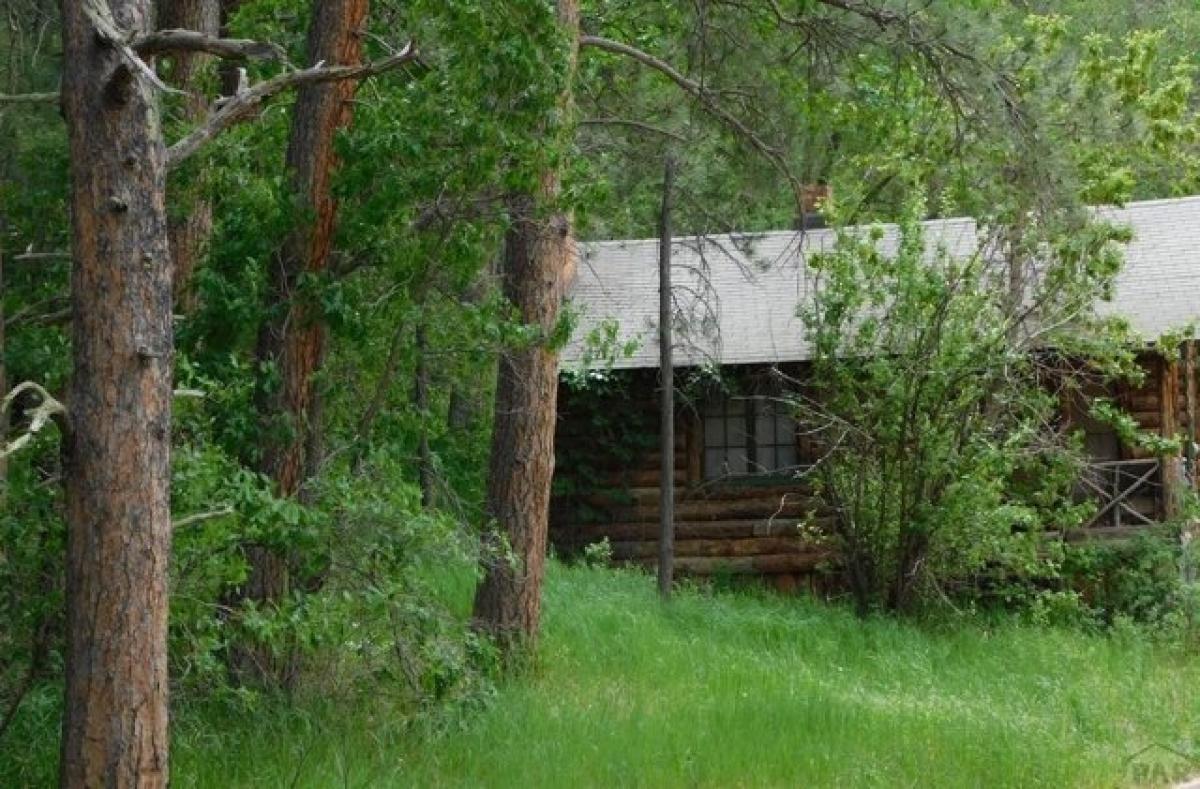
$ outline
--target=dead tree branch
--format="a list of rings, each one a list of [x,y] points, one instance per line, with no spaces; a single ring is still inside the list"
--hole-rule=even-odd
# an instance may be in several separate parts
[[[155,88],[166,93],[177,94],[181,92],[169,87],[160,79],[152,67],[146,63],[130,45],[128,34],[121,31],[112,15],[109,5],[103,0],[84,0],[82,7],[83,13],[96,31],[97,38],[105,44],[116,49],[132,69],[147,79]]]
[[[286,58],[283,48],[276,44],[246,39],[234,39],[222,38],[184,29],[169,29],[153,32],[136,38],[129,44],[133,51],[142,56],[150,56],[180,52],[205,53],[229,60],[249,60],[282,61]]]
[[[34,252],[30,251],[16,255],[11,259],[15,262],[45,262],[59,260],[70,260],[73,255],[68,251]]]
[[[169,148],[167,154],[167,169],[176,167],[210,141],[229,128],[248,117],[258,106],[271,97],[286,90],[308,84],[367,78],[395,69],[418,58],[416,47],[410,42],[399,53],[359,66],[325,66],[323,62],[304,70],[286,72],[259,83],[227,99],[214,110],[205,122]]]
[[[0,459],[9,457],[29,443],[32,439],[48,422],[53,421],[59,425],[61,431],[65,434],[67,429],[67,408],[38,384],[27,380],[15,387],[0,403],[0,419],[7,419],[10,407],[17,397],[26,392],[35,392],[41,399],[41,403],[33,410],[30,423],[25,433],[12,441],[6,443],[0,451]]]
[[[31,104],[54,103],[58,102],[60,98],[60,93],[56,91],[54,92],[48,92],[17,94],[0,94],[0,105],[5,104]]]
[[[177,519],[172,522],[172,529],[177,530],[218,518],[225,517],[235,514],[235,508],[229,505],[226,505],[213,510],[194,514]]]

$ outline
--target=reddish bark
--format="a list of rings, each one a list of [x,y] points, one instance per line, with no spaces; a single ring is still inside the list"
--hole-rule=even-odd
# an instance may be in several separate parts
[[[337,165],[334,143],[337,132],[351,122],[351,101],[358,81],[345,81],[307,85],[298,91],[286,161],[301,218],[278,263],[270,269],[273,303],[287,305],[277,317],[266,322],[259,335],[258,360],[278,364],[281,387],[266,415],[282,414],[294,423],[286,439],[268,435],[261,468],[275,481],[280,495],[296,495],[303,480],[309,414],[314,394],[314,377],[324,353],[326,327],[315,305],[298,292],[301,276],[327,271],[335,227],[336,204],[329,187]],[[316,0],[309,36],[309,60],[334,65],[358,65],[362,62],[361,31],[368,8],[367,0]]]
[[[475,594],[474,609],[475,626],[495,637],[508,653],[537,638],[548,525],[550,489],[554,466],[554,433],[557,406],[558,352],[545,341],[501,355],[486,503],[491,528],[485,541],[484,576]],[[547,339],[554,331],[575,254],[569,217],[557,211],[545,217],[542,210],[557,203],[560,190],[558,171],[546,170],[535,194],[517,196],[509,201],[510,228],[506,235],[502,276],[503,291],[526,325],[537,327]],[[573,38],[568,82],[559,103],[569,111],[579,28],[578,0],[558,0],[558,20]]]
[[[314,380],[325,356],[326,326],[317,306],[300,291],[301,278],[327,271],[334,234],[337,209],[330,185],[337,166],[334,144],[337,132],[351,123],[351,101],[359,81],[347,80],[305,85],[298,90],[286,160],[300,220],[270,272],[272,305],[280,305],[279,312],[263,324],[258,337],[257,356],[260,363],[277,367],[280,388],[264,396],[259,410],[266,429],[260,469],[273,480],[279,496],[297,496],[315,459],[308,457],[310,448],[319,446],[318,403]],[[362,31],[368,10],[367,0],[316,0],[308,40],[308,60],[333,65],[359,65],[362,61]],[[289,585],[288,558],[265,547],[250,548],[251,570],[244,596],[262,602],[276,602],[287,596]],[[285,430],[272,429],[281,418],[287,422]]]
[[[108,5],[120,30],[144,33],[152,20],[151,0],[109,0],[108,4],[63,3],[64,68],[62,101],[70,142],[72,241],[73,377],[68,401],[73,429],[66,439],[67,575],[67,630],[66,685],[60,777],[62,786],[165,786],[168,774],[167,587],[170,544],[169,477],[172,354],[171,289],[165,201],[165,155],[154,89],[98,34],[86,8]]]

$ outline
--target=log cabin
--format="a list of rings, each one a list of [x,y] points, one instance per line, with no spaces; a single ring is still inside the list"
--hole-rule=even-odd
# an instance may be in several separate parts
[[[800,379],[811,355],[797,310],[814,287],[805,256],[834,244],[834,231],[815,230],[673,239],[676,376],[704,366],[720,366],[725,389],[712,388],[676,407],[674,460],[675,566],[683,574],[760,575],[784,591],[812,583],[825,555],[802,536],[801,523],[825,516],[799,470],[815,461],[817,451],[775,399],[781,378]],[[569,298],[579,323],[561,358],[564,376],[583,375],[600,368],[621,385],[560,386],[556,471],[549,538],[559,554],[569,555],[607,537],[615,560],[652,567],[658,550],[660,479],[658,388],[658,239],[583,243]],[[1164,358],[1153,341],[1200,319],[1200,197],[1140,202],[1096,211],[1104,218],[1133,231],[1112,300],[1097,305],[1098,313],[1124,316],[1145,343],[1138,356],[1146,374],[1141,384],[1093,394],[1113,398],[1143,429],[1167,436],[1191,436],[1180,456],[1151,456],[1120,441],[1112,427],[1090,418],[1086,402],[1063,402],[1063,418],[1082,430],[1090,465],[1079,486],[1097,499],[1096,514],[1084,530],[1068,537],[1121,537],[1170,517],[1180,486],[1191,484],[1197,435],[1197,378],[1194,341],[1184,342],[1179,357]],[[978,253],[980,231],[970,218],[926,221],[926,243],[958,256]],[[883,227],[882,249],[895,248],[899,235],[896,227]]]

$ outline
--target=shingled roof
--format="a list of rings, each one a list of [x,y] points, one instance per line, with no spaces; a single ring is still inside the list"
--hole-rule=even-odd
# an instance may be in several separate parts
[[[832,229],[736,235],[676,238],[673,248],[673,274],[678,312],[689,317],[675,357],[679,365],[767,363],[806,360],[811,355],[796,308],[811,295],[812,273],[803,265],[807,255],[831,248],[836,238]],[[1147,340],[1200,319],[1200,196],[1196,197],[1130,203],[1126,207],[1096,209],[1105,219],[1131,228],[1134,237],[1126,249],[1126,263],[1117,280],[1114,300],[1098,305],[1100,313],[1123,315]],[[568,295],[580,318],[578,327],[561,357],[565,369],[589,363],[588,336],[614,326],[617,343],[636,342],[634,354],[614,359],[617,368],[650,368],[658,366],[657,323],[658,308],[657,239],[580,243],[578,273]],[[975,254],[981,244],[975,220],[959,218],[924,222],[927,247],[943,247],[953,256]],[[881,247],[886,253],[896,249],[899,233],[895,225],[884,225]]]

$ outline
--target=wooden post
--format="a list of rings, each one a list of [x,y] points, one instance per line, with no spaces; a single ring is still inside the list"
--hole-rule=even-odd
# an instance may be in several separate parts
[[[1196,359],[1195,346],[1196,340],[1185,340],[1184,345],[1184,382],[1186,439],[1184,447],[1186,462],[1187,480],[1194,489],[1197,484],[1196,461],[1196,399],[1197,395],[1196,378]]]
[[[1160,363],[1159,397],[1160,403],[1160,434],[1167,439],[1176,437],[1178,425],[1177,388],[1178,366],[1175,359],[1162,356]],[[1160,458],[1161,469],[1160,473],[1163,487],[1162,514],[1167,519],[1175,517],[1179,511],[1179,491],[1181,479],[1181,460],[1178,452],[1173,452]]]
[[[673,360],[672,355],[672,326],[673,318],[671,284],[671,195],[674,173],[674,162],[668,154],[664,170],[663,192],[659,228],[660,243],[659,256],[660,293],[659,328],[661,396],[660,429],[661,466],[660,471],[660,527],[658,573],[659,592],[664,599],[670,599],[673,580],[674,544],[674,472],[675,468]]]

